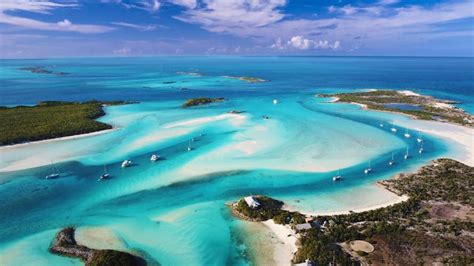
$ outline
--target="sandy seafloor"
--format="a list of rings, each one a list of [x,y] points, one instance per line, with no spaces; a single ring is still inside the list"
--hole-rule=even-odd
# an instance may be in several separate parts
[[[237,220],[230,215],[225,203],[253,194],[264,194],[285,201],[289,208],[309,213],[333,213],[377,207],[399,201],[399,197],[374,185],[377,180],[388,178],[400,172],[412,171],[438,157],[449,157],[472,163],[472,130],[436,123],[414,121],[404,116],[363,110],[357,105],[327,103],[331,100],[315,97],[316,89],[289,90],[271,89],[272,83],[282,86],[276,76],[274,81],[263,73],[259,77],[270,80],[266,83],[252,84],[224,77],[225,73],[202,76],[164,74],[159,70],[156,78],[148,71],[125,79],[114,77],[109,70],[109,80],[99,79],[85,71],[86,86],[98,86],[106,96],[115,88],[126,95],[135,86],[151,86],[151,90],[166,90],[162,82],[171,80],[183,84],[175,85],[183,95],[160,99],[157,94],[137,104],[107,107],[105,116],[99,120],[113,125],[116,129],[104,133],[0,148],[0,260],[3,265],[80,265],[78,260],[52,255],[46,250],[59,228],[71,225],[77,227],[78,242],[96,248],[112,248],[141,254],[150,264],[173,265],[262,265],[287,264],[289,242],[281,237],[282,228]],[[28,86],[24,80],[44,82],[41,77],[15,70],[16,63],[2,68],[2,73],[9,77],[1,80],[21,95]],[[180,106],[186,98],[197,96],[201,93],[210,96],[225,96],[226,102],[184,110]],[[45,181],[44,176],[51,172],[51,160],[61,170],[61,178]],[[105,164],[113,178],[97,183]],[[54,80],[58,84],[74,84],[80,79],[73,76],[65,80]],[[81,66],[63,64],[62,70],[79,71]],[[130,158],[135,164],[122,170],[120,162]],[[414,139],[419,136],[423,139],[424,153],[418,154],[420,144]],[[149,158],[155,152],[164,159],[152,163]],[[343,177],[342,182],[333,182],[332,178],[338,171]],[[396,163],[393,167],[387,166],[393,152]],[[368,175],[362,173],[369,164],[374,171]],[[392,122],[399,131],[395,134],[390,131]],[[411,158],[402,160],[407,148]],[[230,88],[227,93],[218,92],[219,88]],[[238,114],[228,114],[230,110],[245,111]],[[402,137],[407,130],[412,138]],[[237,93],[239,87],[251,88]],[[194,150],[186,151],[189,143]],[[17,105],[23,100],[14,98]],[[181,90],[178,86],[186,86],[187,90]]]

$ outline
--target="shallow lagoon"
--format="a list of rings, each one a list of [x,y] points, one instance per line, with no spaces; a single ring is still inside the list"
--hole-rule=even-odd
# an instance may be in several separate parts
[[[269,78],[270,72],[258,76],[272,81],[254,85],[221,76],[226,75],[255,75],[258,64],[252,61],[248,69],[242,68],[237,71],[229,67],[219,70],[206,67],[206,77],[175,75],[176,71],[189,71],[197,68],[198,63],[179,67],[151,69],[150,59],[139,59],[133,66],[145,64],[145,72],[130,76],[130,65],[119,67],[120,62],[112,61],[108,67],[96,66],[85,72],[83,60],[70,65],[57,61],[62,71],[80,73],[80,77],[69,77],[65,80],[13,71],[7,84],[20,92],[13,102],[19,102],[28,88],[28,80],[39,79],[33,86],[45,86],[49,81],[58,84],[45,94],[51,99],[80,99],[91,96],[145,98],[144,91],[149,90],[151,99],[137,104],[107,107],[107,115],[99,119],[115,126],[117,130],[94,136],[60,141],[54,141],[1,150],[0,175],[0,259],[11,265],[72,265],[78,262],[49,254],[46,250],[56,229],[71,225],[84,229],[87,237],[87,228],[102,228],[114,236],[103,240],[104,246],[114,238],[114,244],[141,254],[150,261],[168,265],[248,264],[252,253],[245,252],[246,235],[241,223],[230,216],[225,203],[250,194],[266,194],[283,200],[293,207],[309,211],[335,211],[367,206],[367,201],[375,205],[390,200],[390,196],[373,185],[376,180],[388,178],[396,173],[413,170],[432,159],[453,152],[445,143],[431,136],[424,136],[424,154],[417,154],[419,145],[414,138],[403,138],[404,127],[398,127],[398,134],[390,133],[389,123],[408,120],[402,116],[361,110],[357,105],[333,104],[314,96],[317,91],[308,88],[285,90],[285,80]],[[225,96],[227,102],[189,109],[179,108],[184,99],[200,95]],[[54,180],[43,180],[49,171],[51,159],[56,162],[62,173],[61,178]],[[58,96],[53,89],[86,82],[83,93],[76,87]],[[113,178],[103,182],[96,181],[107,164]],[[151,153],[159,153],[165,159],[154,164],[149,160]],[[119,168],[123,159],[131,159],[135,165],[125,169]],[[344,177],[342,182],[333,182],[331,178],[339,170]],[[393,151],[397,162],[392,168],[387,165]],[[373,174],[364,175],[363,170],[370,162]],[[402,158],[408,145],[411,157],[407,162]],[[166,86],[163,81],[174,80],[183,84]],[[184,85],[192,90],[182,91],[172,87]],[[34,168],[15,171],[11,169],[30,165]],[[291,59],[290,65],[310,64]],[[102,89],[93,92],[86,89],[95,85]],[[193,137],[192,152],[185,151]],[[416,136],[416,123],[408,129]],[[231,110],[246,111],[240,114],[227,114]],[[311,82],[306,79],[301,82],[303,87]],[[276,106],[272,102],[274,97],[280,101]],[[289,79],[296,78],[298,74],[289,74]],[[284,68],[277,64],[275,72]],[[148,90],[138,86],[152,86]],[[95,74],[105,70],[106,75]],[[262,119],[267,114],[271,119]]]

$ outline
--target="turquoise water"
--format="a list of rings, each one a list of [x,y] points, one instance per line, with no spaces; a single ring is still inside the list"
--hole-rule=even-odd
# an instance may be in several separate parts
[[[73,225],[83,230],[86,238],[88,228],[106,229],[112,237],[89,241],[105,248],[115,245],[142,255],[151,263],[166,265],[246,265],[250,263],[242,250],[240,222],[231,217],[225,203],[252,194],[266,194],[284,200],[295,208],[311,211],[335,211],[356,207],[368,198],[383,203],[384,194],[373,186],[374,182],[401,172],[413,170],[432,159],[449,154],[452,150],[442,141],[429,135],[423,136],[425,153],[419,154],[416,128],[409,128],[412,138],[402,137],[405,129],[396,125],[407,118],[393,114],[365,111],[354,105],[330,103],[314,94],[366,88],[385,88],[406,89],[446,96],[472,104],[473,78],[462,71],[473,71],[472,59],[430,58],[221,58],[195,57],[159,58],[121,58],[33,60],[3,60],[0,70],[1,94],[0,103],[4,105],[31,104],[41,100],[139,100],[140,104],[106,107],[107,114],[99,120],[116,126],[116,130],[89,137],[40,143],[1,150],[0,173],[0,260],[7,265],[74,265],[79,261],[48,254],[47,248],[56,231],[64,226]],[[190,109],[179,108],[184,100],[196,96],[226,97],[226,102]],[[40,75],[17,70],[18,66],[44,66],[72,74],[67,76]],[[56,180],[45,180],[44,176],[51,171],[49,164],[52,159],[63,174]],[[262,83],[249,83],[224,76],[255,76],[269,81]],[[109,167],[112,179],[97,183],[105,165]],[[125,158],[134,161],[133,167],[122,169],[120,164]],[[154,163],[149,159],[152,153],[159,153],[164,159]],[[335,183],[331,178],[338,171],[344,176],[343,181]],[[397,163],[390,168],[387,164],[393,152]],[[362,172],[370,162],[373,173],[366,175]],[[389,131],[392,121],[398,129],[397,135]],[[410,160],[402,160],[408,146]],[[200,72],[202,76],[177,73],[183,72]],[[240,114],[228,114],[230,110],[245,111]],[[194,150],[186,151],[189,143]]]

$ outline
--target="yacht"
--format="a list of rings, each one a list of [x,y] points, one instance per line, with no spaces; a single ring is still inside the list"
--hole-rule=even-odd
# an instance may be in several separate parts
[[[390,162],[389,160],[389,164],[391,167],[394,163],[394,154],[392,151],[392,156]]]
[[[273,99],[273,104],[278,104],[278,100],[277,99]]]
[[[412,136],[408,133],[408,129],[407,127],[404,135],[406,138],[410,138]]]
[[[407,145],[406,154],[405,153],[404,158],[406,161],[409,157],[409,148]]]
[[[419,154],[423,153],[424,149],[423,148],[423,143],[422,141],[419,149],[419,151],[418,149]]]
[[[339,181],[343,178],[342,177],[339,172],[340,172],[338,168],[338,172],[336,176],[333,176],[333,181]]]
[[[121,165],[122,169],[123,168],[129,167],[132,163],[132,161],[130,160],[124,160]]]
[[[371,162],[369,159],[369,167],[364,170],[364,173],[367,174],[368,174],[372,171],[371,166]]]
[[[107,167],[105,164],[104,169],[104,173],[99,177],[98,181],[100,181],[110,178],[110,173],[109,175]]]
[[[380,127],[384,127],[384,123],[383,125],[382,121],[379,125]]]
[[[48,175],[45,176],[45,179],[54,179],[59,177],[60,176],[60,172],[53,162],[51,162],[52,169],[52,173]]]
[[[150,159],[150,160],[154,162],[159,160],[160,158],[160,156],[155,154],[153,154]]]

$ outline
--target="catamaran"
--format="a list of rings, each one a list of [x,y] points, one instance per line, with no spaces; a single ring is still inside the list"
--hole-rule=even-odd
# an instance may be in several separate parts
[[[338,168],[338,172],[336,176],[333,176],[333,181],[340,181],[342,177],[339,172],[340,172]]]
[[[409,148],[407,145],[406,154],[405,153],[404,158],[406,161],[409,157]]]
[[[109,175],[107,167],[108,166],[104,165],[104,173],[99,177],[98,181],[101,181],[109,178],[110,177],[110,173]]]
[[[397,132],[397,130],[394,126],[394,125],[393,121],[392,124],[391,131],[395,133]]]
[[[365,175],[366,174],[368,174],[372,171],[371,166],[371,160],[369,160],[369,167],[364,170]]]
[[[410,138],[411,136],[408,132],[408,128],[406,128],[406,131],[404,135],[406,138]]]
[[[123,168],[129,167],[132,163],[132,161],[130,160],[124,160],[121,165],[122,169]]]
[[[153,154],[150,159],[150,160],[154,162],[159,160],[160,158],[160,156],[155,154]]]
[[[56,178],[60,176],[60,172],[53,162],[54,161],[51,161],[52,171],[52,173],[46,176],[45,179],[52,179]]]
[[[392,151],[392,156],[390,162],[389,160],[389,164],[391,167],[394,163],[394,154]]]

